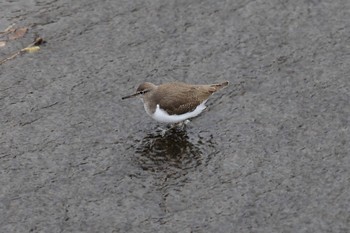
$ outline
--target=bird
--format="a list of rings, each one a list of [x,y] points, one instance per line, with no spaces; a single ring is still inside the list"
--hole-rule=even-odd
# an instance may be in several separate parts
[[[182,82],[174,82],[157,85],[149,82],[145,82],[139,85],[136,91],[134,94],[122,97],[123,100],[134,97],[140,97],[144,105],[144,108],[147,114],[155,120],[162,123],[180,123],[197,116],[206,108],[205,104],[210,96],[214,93],[228,85],[228,80],[223,82],[214,84],[195,85]]]

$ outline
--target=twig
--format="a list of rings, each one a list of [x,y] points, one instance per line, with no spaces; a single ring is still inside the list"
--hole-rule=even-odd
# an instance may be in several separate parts
[[[13,29],[12,28],[16,25],[14,24],[13,24],[9,26],[3,31],[0,31],[0,35],[3,34],[7,34],[13,31]]]
[[[33,42],[26,47],[16,52],[5,58],[1,60],[0,61],[0,65],[1,65],[9,60],[13,59],[17,56],[28,51],[28,48],[35,46],[39,46],[41,44],[45,42],[42,37],[37,37]]]

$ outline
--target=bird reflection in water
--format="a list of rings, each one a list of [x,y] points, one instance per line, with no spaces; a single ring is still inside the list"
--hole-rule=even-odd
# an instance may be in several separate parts
[[[169,198],[172,199],[172,193],[176,190],[180,190],[184,187],[186,183],[190,183],[192,174],[196,173],[196,170],[207,164],[209,157],[206,153],[202,154],[201,152],[214,146],[211,141],[211,137],[203,143],[203,137],[199,134],[197,138],[194,134],[194,139],[190,140],[185,129],[175,127],[167,130],[165,134],[161,131],[149,134],[143,139],[137,150],[137,163],[144,171],[153,177],[152,184],[155,190],[161,195],[161,200],[159,203],[162,213],[159,214],[159,221],[164,224],[168,221],[168,214],[173,208],[169,202]]]
[[[140,146],[136,152],[140,155],[139,160],[139,164],[143,170],[154,172],[166,171],[167,173],[173,171],[182,171],[197,167],[201,164],[201,151],[194,144],[190,142],[186,131],[175,127],[175,128],[168,129],[164,135],[162,132],[158,132],[149,134],[144,138]]]

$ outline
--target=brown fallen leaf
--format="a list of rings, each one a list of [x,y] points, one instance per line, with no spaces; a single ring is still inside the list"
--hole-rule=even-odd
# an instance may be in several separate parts
[[[9,36],[10,41],[11,40],[14,40],[20,38],[24,36],[28,30],[28,28],[24,27],[23,28],[19,28],[14,30]]]
[[[4,41],[0,41],[0,48],[5,46],[6,44],[6,42]]]
[[[30,45],[34,46],[38,46],[47,42],[42,38],[40,37],[36,37],[34,40],[34,42]]]

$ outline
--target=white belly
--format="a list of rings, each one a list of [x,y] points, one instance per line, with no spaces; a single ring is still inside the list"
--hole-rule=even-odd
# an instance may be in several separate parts
[[[204,102],[197,106],[196,109],[191,112],[186,113],[179,115],[170,115],[165,111],[161,109],[160,109],[159,105],[156,106],[156,110],[153,115],[151,114],[146,110],[146,111],[151,117],[157,121],[165,123],[175,123],[183,121],[187,119],[192,118],[198,115],[206,108],[205,103],[207,101],[204,101]]]

